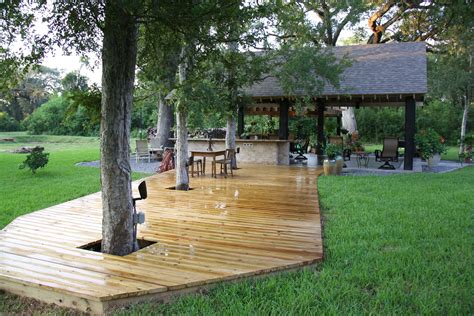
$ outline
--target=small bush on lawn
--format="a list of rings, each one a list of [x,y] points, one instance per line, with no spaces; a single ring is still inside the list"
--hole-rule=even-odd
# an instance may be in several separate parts
[[[33,174],[35,174],[37,169],[42,168],[44,168],[47,164],[49,160],[48,155],[49,157],[49,153],[44,153],[42,147],[36,147],[32,150],[31,154],[28,155],[26,159],[19,167],[21,169],[27,168],[31,170]]]

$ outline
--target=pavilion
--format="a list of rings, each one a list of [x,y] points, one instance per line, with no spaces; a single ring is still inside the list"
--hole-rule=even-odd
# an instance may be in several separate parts
[[[405,107],[405,144],[404,170],[413,170],[413,161],[415,150],[414,138],[416,130],[416,107],[424,102],[424,96],[427,92],[427,69],[426,46],[424,42],[404,42],[373,45],[338,46],[330,48],[337,58],[348,56],[352,64],[342,74],[339,89],[327,83],[320,96],[314,99],[317,119],[317,128],[318,142],[317,151],[318,157],[322,158],[324,137],[324,116],[346,107],[373,107],[384,106]],[[242,134],[243,130],[245,113],[270,115],[278,113],[280,119],[279,132],[279,140],[288,140],[288,117],[296,100],[303,95],[286,95],[275,77],[270,76],[246,89],[245,93],[252,98],[254,104],[239,108],[238,127],[238,135]]]

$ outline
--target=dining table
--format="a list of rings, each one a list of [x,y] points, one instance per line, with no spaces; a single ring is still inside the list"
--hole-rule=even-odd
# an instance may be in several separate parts
[[[220,156],[224,156],[225,159],[226,150],[213,151],[203,150],[190,150],[192,158],[193,157],[203,157],[203,174],[205,174],[206,166],[206,157],[209,157],[213,159],[212,167],[211,176],[216,177],[217,174],[216,169],[216,158]],[[192,164],[191,167],[191,174],[194,174],[194,164]]]

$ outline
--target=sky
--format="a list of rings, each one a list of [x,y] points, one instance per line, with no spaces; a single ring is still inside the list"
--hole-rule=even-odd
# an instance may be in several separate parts
[[[66,74],[73,71],[80,71],[80,74],[85,76],[89,78],[89,84],[95,83],[101,86],[101,72],[102,74],[100,63],[92,69],[81,65],[80,59],[80,55],[73,54],[69,56],[64,55],[64,54],[60,48],[56,48],[54,51],[54,55],[51,54],[47,55],[45,59],[41,64],[50,68],[55,68],[61,71],[62,75]],[[97,56],[92,55],[88,57],[95,61],[97,60]]]

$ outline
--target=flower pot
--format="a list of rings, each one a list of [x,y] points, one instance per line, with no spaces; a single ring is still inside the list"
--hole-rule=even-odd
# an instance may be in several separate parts
[[[326,176],[331,175],[336,175],[336,160],[331,160],[325,159],[323,163],[323,167],[324,173]]]
[[[441,159],[441,156],[438,154],[436,154],[429,158],[428,159],[427,163],[429,168],[430,168],[434,167],[438,165]]]
[[[336,174],[339,175],[341,174],[344,164],[343,158],[341,156],[337,156],[336,159]]]
[[[316,167],[317,165],[317,155],[315,154],[310,153],[305,155],[308,159],[307,160],[307,166],[310,167]]]

